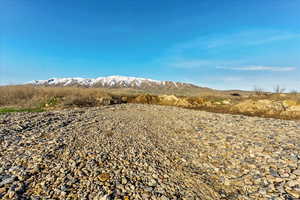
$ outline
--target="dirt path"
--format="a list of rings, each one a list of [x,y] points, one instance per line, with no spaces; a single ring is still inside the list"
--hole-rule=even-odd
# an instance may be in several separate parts
[[[295,199],[300,198],[300,122],[210,113],[173,107],[129,104],[96,108],[68,110],[40,113],[20,113],[0,115],[0,198],[9,199],[51,199],[160,199],[164,200],[173,199]]]

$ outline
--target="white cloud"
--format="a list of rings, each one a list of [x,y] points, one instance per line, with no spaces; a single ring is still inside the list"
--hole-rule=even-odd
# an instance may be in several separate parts
[[[293,71],[297,69],[294,67],[283,67],[267,66],[245,66],[243,67],[217,67],[217,69],[235,70],[238,71],[272,71],[276,72]]]
[[[175,53],[183,53],[188,50],[208,50],[216,48],[226,47],[228,46],[240,48],[243,46],[256,46],[275,42],[280,41],[289,40],[300,39],[300,33],[296,32],[290,32],[274,30],[246,30],[248,31],[243,31],[231,33],[223,34],[225,33],[218,33],[213,35],[207,36],[201,36],[192,40],[177,44],[170,48],[168,52]]]
[[[294,33],[282,33],[277,35],[275,34],[269,37],[256,40],[252,41],[250,41],[246,44],[251,45],[259,45],[263,44],[277,41],[288,40],[298,38],[298,39],[300,38],[300,34]]]
[[[297,54],[293,48],[290,56],[286,57],[287,52],[283,52],[285,47],[283,43],[289,46],[296,44],[300,42],[300,32],[292,32],[277,30],[269,30],[262,29],[258,30],[250,30],[238,32],[233,32],[229,33],[224,31],[213,35],[205,35],[197,37],[191,40],[176,44],[168,49],[164,53],[157,61],[163,66],[174,68],[179,68],[199,85],[220,89],[243,89],[252,90],[254,85],[272,90],[275,85],[279,84],[288,89],[295,89],[299,90],[299,83],[297,76],[300,69],[299,63],[296,56]],[[277,46],[280,48],[275,53],[271,50]],[[265,49],[264,55],[260,51]],[[260,73],[250,73],[252,72],[262,72]],[[215,69],[224,69],[223,71]],[[282,57],[279,53],[282,52]]]
[[[297,39],[300,39],[300,33],[296,32],[289,32],[277,30],[248,30],[239,32],[214,34],[214,35],[201,36],[192,40],[176,44],[167,50],[164,55],[160,59],[160,63],[166,66],[177,68],[192,69],[208,67],[209,68],[214,68],[217,66],[239,66],[248,65],[250,58],[245,55],[237,53],[238,57],[232,58],[232,50],[237,50],[237,52],[247,47],[263,45],[281,41],[291,42]],[[291,71],[296,69],[293,67],[284,67],[262,66],[252,66],[243,68],[235,67],[230,70],[251,71]],[[264,64],[261,65],[268,65],[265,61]]]
[[[216,48],[224,46],[230,46],[228,45],[240,47],[241,46],[253,46],[265,44],[274,42],[278,41],[289,40],[297,38],[300,39],[300,34],[298,33],[293,33],[277,31],[245,31],[243,32],[235,33],[221,36],[212,38],[211,39],[207,41],[207,48]]]
[[[211,67],[229,65],[238,65],[242,63],[242,61],[238,60],[231,61],[225,60],[224,61],[222,60],[196,59],[172,59],[167,61],[163,64],[165,64],[171,67],[187,69],[193,69],[207,67]]]
[[[199,68],[205,66],[210,66],[210,65],[218,63],[218,62],[210,60],[200,60],[202,59],[196,60],[197,59],[193,60],[187,60],[173,61],[168,64],[170,66],[178,68]]]

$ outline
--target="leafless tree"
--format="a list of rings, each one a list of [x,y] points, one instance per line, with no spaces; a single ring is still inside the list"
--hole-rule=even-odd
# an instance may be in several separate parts
[[[281,85],[276,85],[274,88],[274,92],[278,94],[283,93],[285,90],[286,89],[280,86]]]
[[[256,95],[260,96],[265,94],[265,93],[264,89],[261,88],[257,86],[254,86],[254,91]]]

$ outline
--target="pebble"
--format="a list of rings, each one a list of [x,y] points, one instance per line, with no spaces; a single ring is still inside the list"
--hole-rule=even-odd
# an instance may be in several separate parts
[[[298,182],[294,180],[291,180],[289,181],[285,184],[289,187],[293,187],[299,184]]]
[[[296,169],[298,170],[293,171],[293,175],[294,174],[298,176],[300,176],[300,169]]]
[[[104,182],[110,179],[110,175],[107,173],[103,173],[99,175],[99,180]]]
[[[148,182],[148,185],[151,186],[156,186],[157,183],[155,179],[151,178],[150,178]]]
[[[3,187],[1,188],[0,189],[0,193],[5,193],[7,190],[7,188]]]
[[[127,180],[124,176],[121,181],[122,184],[125,185],[127,184]]]

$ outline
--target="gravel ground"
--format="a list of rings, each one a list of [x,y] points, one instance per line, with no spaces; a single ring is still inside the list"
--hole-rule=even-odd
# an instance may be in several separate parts
[[[0,115],[0,199],[90,199],[94,200],[117,199],[159,199],[163,200],[176,199],[300,199],[300,122],[212,113],[166,106],[126,104],[113,106],[56,111],[40,113],[19,113]]]

